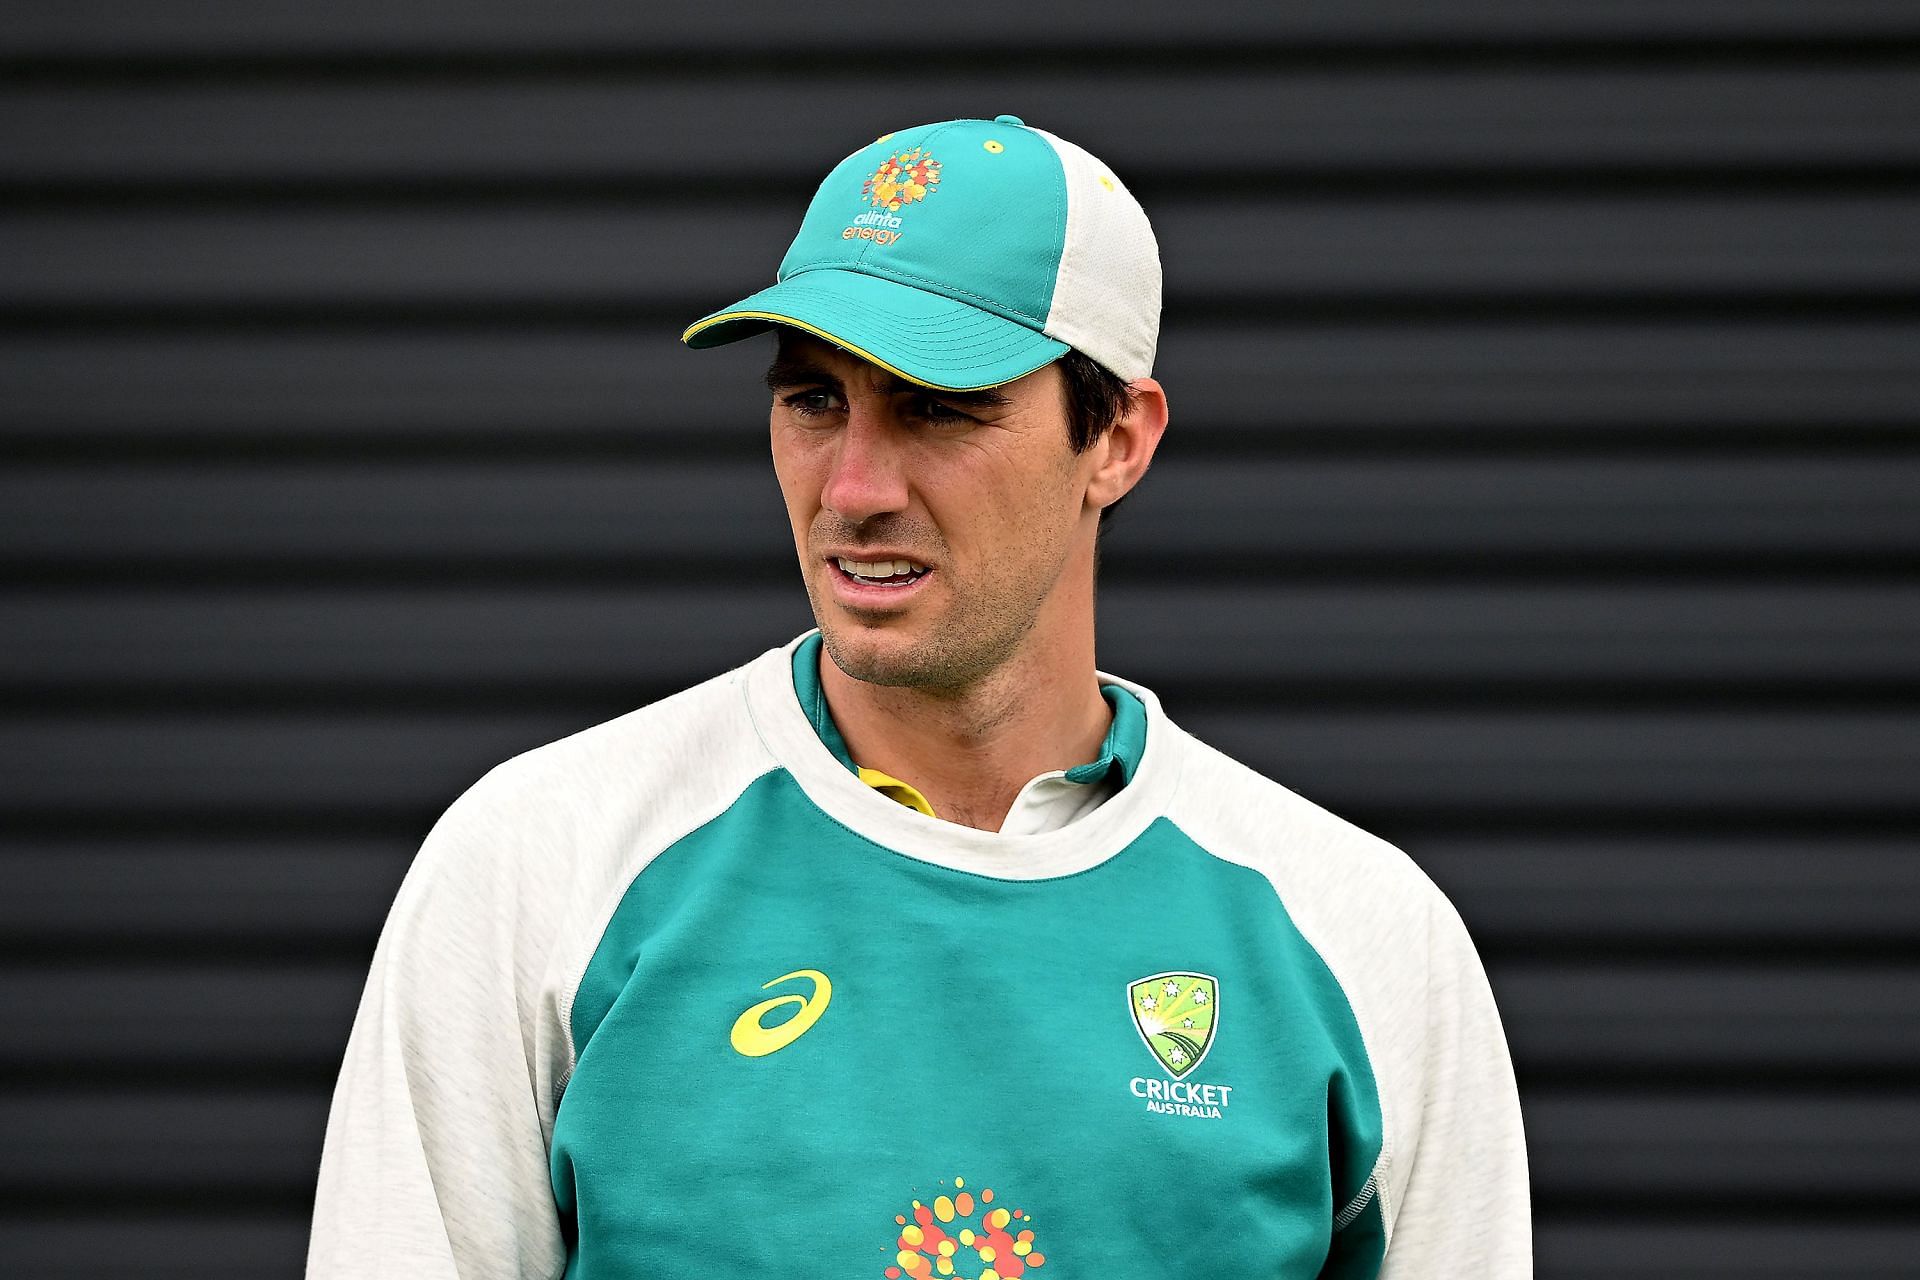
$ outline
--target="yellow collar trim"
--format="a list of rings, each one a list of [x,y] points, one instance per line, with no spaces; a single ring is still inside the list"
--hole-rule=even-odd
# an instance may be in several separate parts
[[[928,801],[915,787],[881,771],[860,766],[857,770],[859,780],[892,799],[929,817],[937,817]]]

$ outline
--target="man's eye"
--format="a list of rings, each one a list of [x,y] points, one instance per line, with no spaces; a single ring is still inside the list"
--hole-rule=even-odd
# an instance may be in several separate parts
[[[832,413],[837,407],[833,393],[823,389],[809,389],[784,396],[781,403],[800,416],[809,417]]]
[[[913,414],[930,422],[941,425],[956,425],[974,422],[971,416],[940,401],[927,397],[920,397],[915,400],[912,407]]]

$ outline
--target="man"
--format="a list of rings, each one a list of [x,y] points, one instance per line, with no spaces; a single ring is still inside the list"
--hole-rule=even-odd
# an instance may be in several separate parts
[[[381,938],[330,1116],[310,1259],[312,1277],[988,1277],[1520,1277],[1531,1272],[1525,1158],[1510,1060],[1481,967],[1453,909],[1402,854],[1206,746],[1170,722],[1151,690],[1094,668],[1094,553],[1101,517],[1142,479],[1168,418],[1152,369],[1160,296],[1157,248],[1142,210],[1110,170],[1078,147],[1005,115],[885,134],[838,165],[820,188],[774,286],[689,328],[694,347],[777,328],[770,444],[818,628],[690,690],[504,763],[460,797],[426,839]]]

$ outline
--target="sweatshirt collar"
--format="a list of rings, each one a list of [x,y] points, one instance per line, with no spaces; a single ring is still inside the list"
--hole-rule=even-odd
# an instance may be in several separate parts
[[[1118,684],[1102,683],[1099,690],[1111,708],[1112,718],[1096,758],[1071,769],[1038,775],[1022,789],[1022,798],[1034,792],[1036,785],[1058,777],[1081,787],[1094,787],[1109,793],[1127,785],[1137,771],[1145,743],[1147,714],[1138,696]],[[829,711],[819,673],[823,641],[817,628],[794,648],[792,660],[793,685],[800,704],[822,743],[844,767],[883,795],[930,816],[936,816],[917,789],[882,772],[857,766]]]

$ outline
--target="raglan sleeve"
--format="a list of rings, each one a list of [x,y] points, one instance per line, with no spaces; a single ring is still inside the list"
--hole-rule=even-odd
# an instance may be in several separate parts
[[[562,1238],[547,1169],[546,1077],[536,1024],[542,961],[537,904],[528,903],[514,832],[518,807],[500,766],[456,800],[429,833],[402,883],[377,944],[332,1100],[322,1152],[307,1262],[308,1280],[492,1280],[557,1277],[565,1265]]]
[[[1486,973],[1464,926],[1452,905],[1436,893],[1429,911],[1424,1083],[1411,1127],[1395,1138],[1397,1203],[1380,1277],[1386,1280],[1524,1280],[1533,1274],[1528,1168],[1520,1106],[1509,1051]]]

